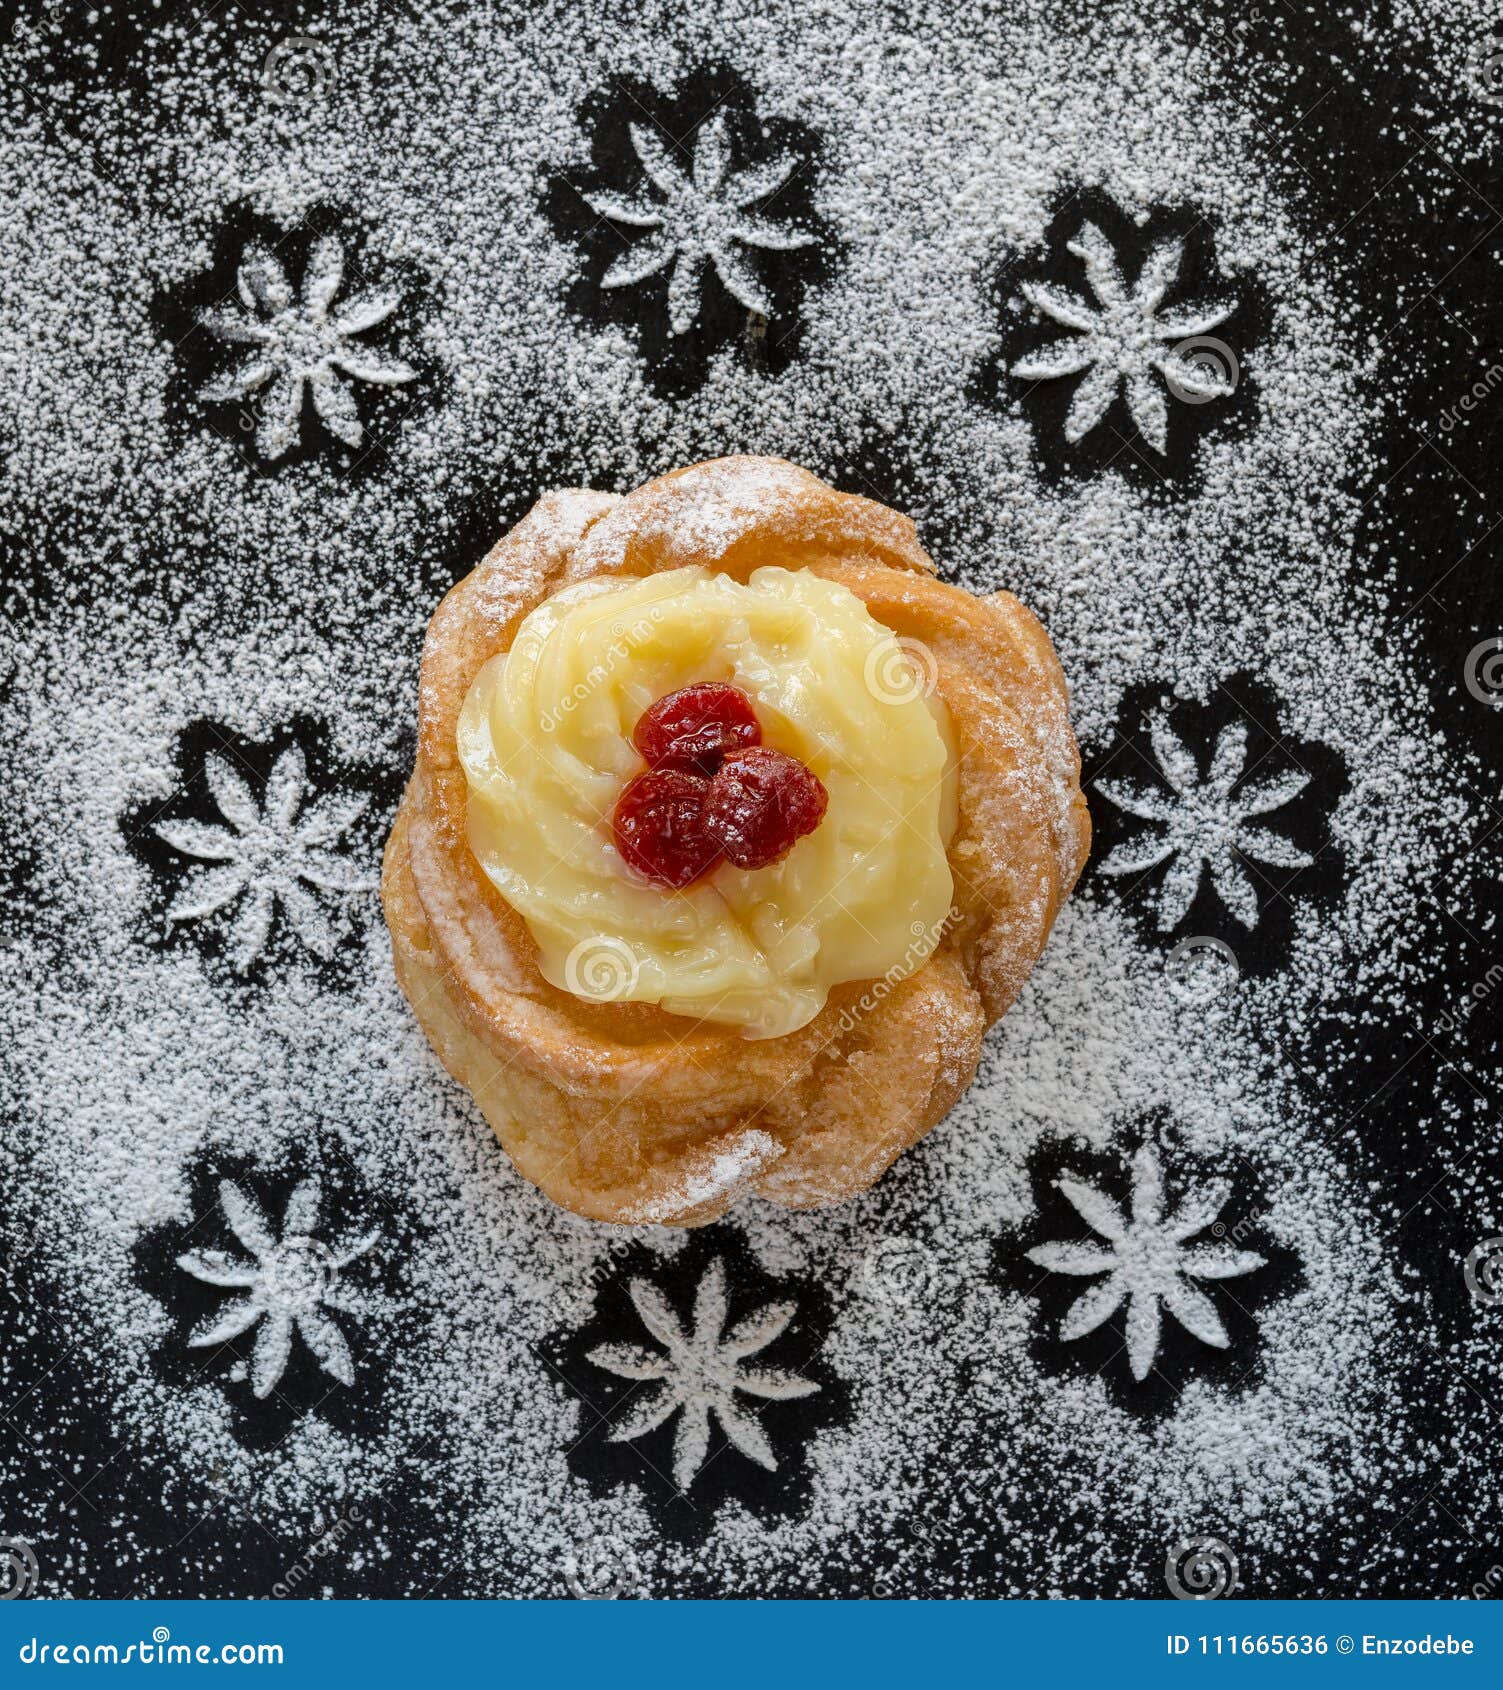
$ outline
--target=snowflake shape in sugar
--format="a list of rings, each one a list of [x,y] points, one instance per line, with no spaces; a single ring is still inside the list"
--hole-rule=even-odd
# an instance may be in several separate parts
[[[821,1390],[816,1382],[781,1369],[746,1367],[745,1362],[772,1343],[787,1327],[797,1310],[793,1302],[767,1304],[725,1332],[728,1309],[724,1263],[717,1258],[708,1265],[697,1286],[690,1326],[685,1326],[658,1288],[638,1277],[630,1280],[629,1295],[639,1318],[664,1351],[617,1343],[596,1347],[586,1359],[619,1377],[657,1385],[611,1427],[609,1442],[625,1442],[639,1438],[679,1414],[674,1437],[673,1478],[680,1491],[687,1491],[706,1462],[712,1414],[732,1446],[769,1472],[777,1470],[777,1459],[758,1417],[736,1401],[736,1393],[772,1401],[806,1397]]]
[[[205,760],[205,775],[214,801],[227,826],[182,819],[155,824],[155,833],[174,850],[214,866],[192,875],[166,913],[168,924],[201,920],[239,904],[230,936],[230,963],[243,975],[266,950],[276,910],[281,907],[305,948],[322,960],[332,956],[336,940],[327,914],[310,887],[343,894],[374,889],[375,881],[331,848],[367,807],[365,797],[325,796],[304,808],[308,790],[305,755],[296,744],[283,751],[273,765],[261,804],[226,758],[211,753]]]
[[[354,1365],[346,1338],[329,1310],[358,1316],[363,1310],[337,1290],[340,1272],[374,1245],[376,1232],[332,1247],[316,1239],[322,1191],[317,1179],[304,1179],[295,1186],[285,1208],[280,1239],[276,1236],[258,1204],[235,1183],[224,1179],[219,1186],[220,1205],[231,1232],[253,1259],[245,1262],[222,1251],[188,1252],[176,1258],[178,1267],[206,1284],[246,1292],[195,1327],[186,1341],[191,1349],[222,1346],[259,1324],[252,1353],[249,1376],[254,1397],[264,1399],[274,1390],[287,1365],[295,1332],[305,1342],[324,1371],[346,1387],[354,1383]]]
[[[1066,440],[1075,445],[1100,424],[1125,385],[1127,407],[1141,436],[1159,455],[1167,454],[1169,421],[1166,390],[1193,403],[1232,396],[1236,383],[1203,350],[1173,345],[1208,333],[1236,310],[1235,301],[1163,310],[1163,299],[1178,278],[1185,243],[1177,238],[1160,239],[1149,251],[1133,287],[1128,287],[1116,251],[1097,225],[1087,220],[1067,249],[1082,261],[1095,305],[1046,282],[1024,283],[1021,294],[1044,316],[1075,333],[1076,338],[1056,340],[1012,365],[1011,374],[1019,380],[1045,381],[1083,374],[1062,425]]]
[[[1216,738],[1209,773],[1202,779],[1196,758],[1170,728],[1166,715],[1159,711],[1150,720],[1150,735],[1156,761],[1172,792],[1168,795],[1111,781],[1097,781],[1097,790],[1117,808],[1162,830],[1115,847],[1099,870],[1110,877],[1145,872],[1170,859],[1170,868],[1157,892],[1157,923],[1162,932],[1172,930],[1188,913],[1207,870],[1217,895],[1228,912],[1250,931],[1257,925],[1260,901],[1241,859],[1291,871],[1310,866],[1313,859],[1284,837],[1254,823],[1254,819],[1281,808],[1305,789],[1311,776],[1298,768],[1239,789],[1246,763],[1247,729],[1241,722],[1225,726]]]
[[[251,348],[240,364],[201,388],[199,398],[208,403],[242,401],[260,393],[256,448],[266,460],[276,460],[299,444],[305,388],[311,394],[315,411],[329,433],[350,447],[358,447],[364,438],[352,381],[389,386],[411,382],[418,373],[410,364],[364,345],[356,338],[384,322],[396,310],[400,297],[394,292],[360,293],[335,310],[332,304],[344,281],[344,253],[338,238],[325,234],[314,243],[298,295],[272,252],[257,244],[246,249],[237,272],[237,289],[245,311],[214,309],[200,314],[200,324],[216,338]]]
[[[745,250],[790,251],[814,244],[816,235],[775,221],[749,208],[784,185],[799,161],[792,153],[742,171],[731,170],[731,145],[726,114],[722,110],[705,123],[696,136],[690,168],[682,168],[659,135],[641,123],[630,124],[630,140],[648,181],[662,198],[629,198],[606,191],[585,195],[590,208],[617,224],[654,231],[615,260],[601,277],[601,288],[611,290],[639,284],[672,265],[668,291],[670,330],[675,336],[687,333],[699,316],[703,271],[708,263],[730,295],[749,311],[770,317],[774,307]]]
[[[1077,1299],[1065,1317],[1058,1336],[1067,1343],[1095,1331],[1126,1303],[1126,1342],[1129,1367],[1136,1382],[1146,1380],[1159,1351],[1164,1313],[1170,1314],[1190,1335],[1215,1348],[1226,1349],[1230,1342],[1219,1312],[1193,1280],[1222,1280],[1250,1273],[1266,1265],[1263,1256],[1222,1243],[1189,1243],[1214,1222],[1230,1196],[1230,1184],[1218,1183],[1193,1193],[1174,1211],[1166,1215],[1163,1179],[1158,1154],[1151,1142],[1145,1142],[1133,1156],[1129,1218],[1110,1198],[1093,1186],[1062,1176],[1055,1185],[1104,1244],[1057,1241],[1028,1250],[1028,1259],[1051,1272],[1075,1276],[1106,1276]]]

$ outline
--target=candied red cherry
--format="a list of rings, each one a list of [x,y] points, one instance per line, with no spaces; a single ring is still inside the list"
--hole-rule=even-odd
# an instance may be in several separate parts
[[[635,778],[626,786],[617,802],[612,819],[614,841],[623,859],[633,868],[657,884],[674,889],[685,887],[713,866],[721,854],[721,846],[701,828],[701,815],[710,783],[705,778],[680,770],[653,770]]]
[[[726,683],[704,682],[684,687],[657,700],[638,720],[632,736],[633,743],[651,768],[682,768],[707,776],[713,775],[725,753],[760,744],[761,732],[751,699],[739,689]]]
[[[719,844],[727,860],[740,869],[765,867],[782,857],[798,839],[813,831],[825,814],[829,798],[822,783],[805,764],[770,747],[756,746],[727,754],[709,785],[702,818],[702,829]]]

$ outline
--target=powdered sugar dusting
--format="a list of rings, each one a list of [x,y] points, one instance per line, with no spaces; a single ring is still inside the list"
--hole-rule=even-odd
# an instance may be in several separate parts
[[[0,523],[24,613],[0,639],[15,810],[5,824],[28,876],[25,931],[0,950],[18,1224],[32,1230],[48,1301],[22,1318],[65,1328],[113,1436],[190,1524],[231,1496],[295,1542],[359,1499],[378,1517],[357,1550],[381,1590],[557,1593],[570,1546],[606,1537],[632,1547],[647,1591],[1158,1592],[1164,1544],[1201,1528],[1344,1593],[1368,1581],[1360,1521],[1436,1456],[1389,1386],[1425,1301],[1390,1247],[1402,1206],[1365,1176],[1354,1128],[1322,1101],[1323,1044],[1402,1017],[1428,898],[1482,812],[1433,726],[1391,602],[1407,560],[1365,553],[1395,370],[1356,303],[1364,283],[1269,170],[1255,110],[1227,92],[1211,52],[1150,5],[1063,25],[1041,4],[981,19],[922,9],[896,34],[842,0],[817,8],[745,3],[700,20],[690,52],[669,8],[431,17],[358,6],[325,30],[335,69],[317,99],[274,104],[256,92],[274,32],[221,13],[147,37],[142,85],[90,84],[88,125],[45,121],[12,89],[0,173],[18,233],[0,252]],[[1276,701],[1275,739],[1323,748],[1346,775],[1323,801],[1329,896],[1274,899],[1289,936],[1279,967],[1252,967],[1259,929],[1228,926],[1241,978],[1222,994],[1177,991],[1168,942],[1138,920],[1135,884],[1089,877],[951,1119],[856,1203],[804,1215],[748,1204],[730,1218],[762,1271],[829,1299],[822,1360],[850,1389],[849,1411],[799,1444],[812,1488],[792,1513],[700,1503],[699,1531],[663,1533],[636,1482],[587,1487],[563,1459],[593,1412],[540,1358],[553,1334],[582,1327],[638,1238],[558,1212],[514,1174],[466,1097],[446,1079],[397,991],[374,894],[377,839],[351,837],[335,978],[282,934],[244,980],[218,964],[212,928],[170,936],[141,833],[195,781],[192,732],[213,723],[231,757],[312,720],[327,737],[313,787],[366,796],[382,821],[410,758],[420,637],[440,594],[503,525],[552,484],[629,488],[656,471],[733,451],[778,453],[867,492],[858,442],[903,463],[911,513],[948,578],[1015,593],[1041,616],[1064,662],[1088,759],[1114,748],[1128,697],[1209,710],[1247,673]],[[670,92],[698,75],[703,52],[754,89],[758,119],[803,122],[822,137],[812,202],[840,249],[806,302],[799,357],[772,373],[724,346],[689,393],[659,393],[630,332],[570,307],[581,261],[544,214],[543,187],[588,158],[581,110],[624,77]],[[1250,423],[1199,435],[1189,484],[1041,467],[1030,413],[978,397],[976,376],[1027,312],[990,294],[999,266],[1043,248],[1077,188],[1104,195],[1130,222],[1181,205],[1211,226],[1218,291],[1267,307],[1237,351]],[[232,1163],[242,1185],[309,1164],[378,1244],[355,1265],[368,1313],[343,1325],[356,1381],[259,1444],[244,1434],[249,1381],[163,1371],[182,1350],[172,1274],[142,1270],[148,1246],[213,1224],[202,1171]],[[1122,1196],[1145,1136],[1175,1188],[1233,1180],[1221,1219],[1240,1248],[1290,1264],[1232,1337],[1226,1370],[1174,1375],[1146,1414],[1114,1363],[1076,1367],[1025,1252],[1051,1238],[1040,1209],[1071,1170]],[[249,433],[194,401],[172,307],[213,273],[237,217],[290,233],[311,215],[339,223],[352,293],[401,287],[389,344],[418,372],[365,409],[361,444],[304,431],[299,458],[269,472]],[[47,1525],[57,1586],[95,1589],[107,1558]],[[223,1569],[193,1551],[142,1576],[164,1594],[226,1589]],[[752,1131],[704,1169],[705,1201],[778,1147]],[[56,41],[40,28],[12,46],[34,87],[56,83]],[[1314,1566],[1333,1512],[1355,1521],[1351,1552]],[[1464,9],[1412,23],[1413,37],[1468,35]],[[668,1273],[687,1242],[649,1230],[646,1246]],[[1466,1084],[1437,1130],[1451,1133],[1479,1107]]]
[[[783,1153],[783,1147],[769,1134],[755,1129],[735,1135],[688,1169],[679,1181],[650,1204],[640,1205],[631,1217],[637,1224],[654,1224],[666,1216],[682,1214],[697,1207],[710,1205],[730,1191],[750,1180],[761,1169],[776,1161]]]

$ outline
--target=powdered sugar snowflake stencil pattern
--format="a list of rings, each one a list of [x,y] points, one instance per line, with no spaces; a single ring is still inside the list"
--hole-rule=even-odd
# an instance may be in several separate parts
[[[363,345],[355,338],[380,325],[398,308],[399,295],[389,291],[357,294],[336,311],[330,308],[344,281],[345,254],[338,238],[324,234],[312,246],[300,293],[296,295],[279,261],[262,245],[246,249],[237,273],[237,289],[244,311],[216,308],[201,313],[200,324],[217,339],[252,348],[239,365],[202,387],[198,397],[208,404],[242,400],[261,393],[256,449],[267,461],[274,461],[299,444],[305,388],[311,395],[315,411],[327,431],[348,446],[359,447],[365,434],[350,381],[389,386],[411,382],[419,373],[411,364]]]
[[[315,956],[328,959],[335,949],[335,934],[326,913],[309,887],[345,894],[373,889],[375,880],[332,847],[367,807],[365,797],[326,796],[303,808],[308,790],[305,752],[294,744],[281,753],[271,771],[261,804],[226,758],[212,753],[205,758],[205,777],[225,827],[187,819],[154,824],[154,832],[175,851],[215,866],[192,875],[167,912],[167,924],[199,921],[239,904],[230,935],[230,964],[243,975],[266,950],[276,909],[282,908],[302,944]]]
[[[1187,1241],[1214,1223],[1230,1194],[1230,1185],[1221,1182],[1191,1192],[1173,1213],[1166,1215],[1163,1176],[1157,1150],[1146,1141],[1133,1156],[1129,1218],[1109,1197],[1091,1185],[1063,1176],[1054,1183],[1104,1244],[1053,1241],[1027,1251],[1028,1260],[1052,1272],[1080,1276],[1107,1276],[1073,1303],[1058,1333],[1065,1343],[1092,1333],[1127,1303],[1126,1340],[1129,1368],[1136,1382],[1146,1380],[1159,1351],[1163,1316],[1166,1312],[1198,1340],[1217,1349],[1227,1349],[1230,1338],[1212,1301],[1190,1281],[1227,1279],[1250,1273],[1266,1265],[1263,1256],[1222,1244],[1192,1244]]]
[[[738,1391],[757,1398],[785,1401],[818,1393],[819,1383],[782,1369],[746,1367],[743,1362],[769,1346],[787,1327],[797,1311],[794,1302],[767,1304],[725,1332],[728,1309],[724,1262],[716,1258],[706,1269],[697,1286],[690,1325],[686,1328],[659,1289],[642,1278],[631,1279],[630,1298],[644,1326],[666,1353],[628,1344],[603,1344],[589,1353],[588,1360],[623,1379],[660,1382],[659,1387],[634,1406],[610,1429],[609,1442],[625,1442],[639,1438],[679,1414],[674,1437],[673,1478],[680,1491],[687,1491],[705,1463],[709,1448],[712,1413],[733,1448],[771,1473],[779,1464],[759,1419],[734,1400]]]
[[[1222,905],[1249,931],[1257,925],[1259,896],[1240,859],[1290,871],[1310,866],[1313,859],[1286,838],[1252,822],[1293,800],[1309,784],[1310,775],[1296,768],[1236,791],[1245,771],[1248,732],[1242,722],[1223,727],[1215,742],[1208,775],[1202,778],[1195,756],[1170,727],[1166,714],[1158,712],[1150,718],[1150,738],[1158,766],[1173,792],[1171,796],[1113,781],[1098,781],[1095,788],[1117,808],[1164,830],[1118,846],[1100,865],[1100,873],[1115,877],[1143,873],[1170,859],[1171,865],[1155,896],[1159,930],[1171,931],[1189,912],[1207,870]]]
[[[1502,723],[1460,686],[1467,651],[1495,629],[1487,549],[1500,514],[1482,406],[1456,409],[1476,373],[1497,277],[1486,148],[1498,120],[1458,72],[1479,30],[1458,0],[1386,10],[1380,30],[1313,1],[1242,10],[1236,32],[1176,6],[243,7],[184,49],[183,7],[114,8],[109,51],[76,7],[7,44],[10,197],[27,207],[20,239],[0,242],[0,523],[8,764],[24,801],[6,806],[0,1041],[8,1082],[1,1207],[29,1237],[2,1303],[0,1393],[15,1409],[6,1509],[19,1522],[57,1522],[56,1552],[41,1556],[47,1593],[112,1597],[264,1595],[353,1498],[315,1577],[338,1597],[562,1595],[568,1545],[618,1543],[638,1560],[644,1594],[680,1597],[1163,1596],[1163,1549],[1186,1533],[1223,1530],[1263,1595],[1458,1595],[1486,1571],[1465,1523],[1499,1511],[1499,1452],[1478,1392],[1497,1364],[1491,1314],[1468,1298],[1461,1267],[1499,1207],[1495,1043],[1485,1012],[1446,1020],[1469,984],[1485,986]],[[1315,859],[1292,874],[1228,849],[1259,897],[1251,933],[1226,911],[1202,860],[1198,893],[1166,943],[1155,926],[1176,852],[1139,877],[1088,874],[957,1111],[864,1197],[816,1215],[751,1203],[708,1230],[619,1232],[555,1211],[508,1166],[480,1117],[415,1032],[371,896],[299,882],[333,923],[334,952],[316,959],[278,897],[260,953],[241,976],[231,966],[251,890],[163,932],[168,909],[228,860],[177,851],[155,830],[181,817],[238,836],[213,796],[206,757],[222,753],[263,810],[270,771],[294,739],[307,757],[301,820],[325,793],[363,793],[369,806],[344,834],[318,848],[374,880],[381,835],[410,765],[422,627],[434,605],[534,501],[554,488],[625,490],[724,451],[767,452],[916,521],[946,579],[1040,613],[1069,680],[1098,826],[1094,865],[1164,840],[1169,824],[1118,808],[1096,782],[1170,807],[1147,724],[1160,707],[1205,777],[1221,728],[1247,723],[1241,785],[1299,766],[1311,782],[1285,808],[1252,818]],[[1171,1313],[1147,1379],[1126,1360],[1123,1303],[1093,1334],[1062,1342],[1071,1307],[1110,1276],[1046,1272],[1024,1252],[1047,1241],[1117,1247],[1086,1226],[1054,1181],[1065,1172],[1114,1198],[1126,1221],[1133,1153],[1161,1108],[1167,1215],[1204,1179],[1233,1181],[1220,1237],[1268,1266],[1220,1281],[1182,1277],[1214,1302],[1230,1345],[1204,1344]],[[1154,315],[1237,300],[1221,336],[1242,363],[1235,393],[1196,405],[1163,391],[1169,452],[1139,435],[1125,376],[1100,420],[1076,443],[1063,420],[1091,369],[1026,381],[1013,366],[1091,337],[1028,302],[1026,282],[1105,314],[1070,244],[1088,220],[1106,236],[1125,297],[1157,244],[1184,244]],[[345,277],[326,312],[394,287],[401,302],[347,341],[411,362],[406,383],[368,384],[337,368],[365,427],[357,449],[315,411],[306,381],[297,441],[273,461],[256,447],[275,378],[219,405],[198,395],[259,347],[198,326],[216,306],[261,325],[236,272],[256,247],[274,254],[300,310],[310,254],[323,234],[341,242]],[[223,1227],[219,1183],[253,1195],[278,1241],[298,1179],[323,1186],[315,1236],[332,1244],[380,1224],[378,1244],[343,1272],[360,1318],[318,1305],[341,1328],[355,1363],[342,1386],[295,1331],[271,1394],[254,1397],[251,1355],[266,1317],[216,1351],[186,1339],[250,1288],[215,1287],[176,1260],[212,1246],[249,1271],[257,1259]],[[628,251],[669,238],[590,208],[603,194],[664,211],[630,125],[660,136],[691,183],[703,125],[723,110],[731,153],[720,200],[754,167],[793,157],[792,172],[749,212],[815,238],[797,250],[732,246],[775,309],[749,312],[706,255],[675,334],[668,309],[675,258],[635,285],[600,280]],[[636,1441],[608,1441],[636,1406],[668,1389],[669,1349],[642,1323],[633,1276],[661,1292],[689,1335],[706,1269],[722,1258],[729,1309],[723,1332],[769,1304],[798,1303],[782,1334],[735,1366],[792,1372],[821,1388],[794,1401],[729,1391],[776,1456],[774,1471],[724,1435],[713,1408],[706,1460],[684,1493],[673,1484],[681,1406]],[[1205,1004],[1178,991],[1163,954],[1182,936],[1216,935],[1236,950],[1238,985]],[[269,103],[259,73],[291,27],[337,72],[316,100]],[[912,1239],[922,1269],[918,1298],[872,1293],[864,1264],[880,1239]],[[666,1372],[632,1379],[585,1358],[607,1345],[647,1352]]]
[[[317,1179],[304,1179],[295,1186],[286,1204],[280,1238],[276,1237],[259,1205],[230,1179],[220,1182],[220,1205],[232,1234],[254,1259],[248,1263],[220,1251],[187,1252],[177,1258],[177,1266],[205,1284],[246,1291],[246,1295],[200,1323],[187,1338],[189,1348],[210,1348],[225,1344],[259,1324],[248,1373],[257,1400],[271,1395],[289,1361],[294,1332],[309,1346],[323,1371],[347,1387],[354,1383],[354,1365],[347,1340],[329,1310],[358,1316],[361,1307],[337,1290],[339,1272],[371,1248],[378,1235],[374,1232],[332,1247],[316,1239],[322,1192]]]
[[[1096,223],[1085,221],[1067,249],[1082,261],[1095,306],[1047,282],[1024,282],[1021,294],[1040,313],[1078,336],[1053,342],[1012,365],[1012,376],[1025,381],[1054,380],[1087,372],[1074,393],[1062,427],[1066,440],[1074,445],[1099,425],[1125,385],[1128,410],[1143,439],[1161,456],[1168,451],[1169,418],[1166,390],[1194,402],[1230,397],[1235,381],[1193,349],[1167,344],[1192,340],[1224,322],[1236,308],[1235,301],[1188,305],[1166,311],[1160,308],[1179,275],[1185,247],[1180,239],[1162,239],[1150,249],[1134,285],[1129,289],[1117,253]]]
[[[743,249],[790,251],[811,245],[817,237],[794,226],[778,223],[750,208],[785,184],[799,162],[791,152],[740,172],[731,170],[731,142],[726,115],[720,111],[703,125],[695,139],[689,169],[676,162],[662,137],[640,122],[630,125],[631,143],[648,181],[662,199],[598,192],[585,196],[592,209],[613,222],[654,232],[621,255],[604,274],[599,285],[608,291],[641,283],[672,264],[668,293],[670,329],[675,336],[687,333],[699,315],[704,267],[709,263],[728,293],[749,311],[771,316],[774,306]]]

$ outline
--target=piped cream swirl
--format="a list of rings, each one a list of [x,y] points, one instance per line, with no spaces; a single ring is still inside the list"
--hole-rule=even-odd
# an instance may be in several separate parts
[[[545,980],[579,996],[648,1002],[674,1013],[737,1025],[751,1038],[784,1035],[814,1019],[835,984],[913,973],[937,944],[953,900],[946,846],[954,828],[953,752],[948,717],[894,637],[850,591],[807,571],[764,566],[744,583],[695,567],[637,579],[592,580],[559,592],[524,619],[509,651],[487,662],[468,691],[458,722],[458,750],[468,780],[468,841],[485,874],[527,923]],[[742,871],[725,864],[682,892],[644,883],[624,865],[612,842],[610,816],[621,790],[643,765],[629,738],[639,716],[659,697],[701,680],[731,682],[754,699],[765,742],[804,761],[827,787],[829,807],[823,823],[773,866]]]

